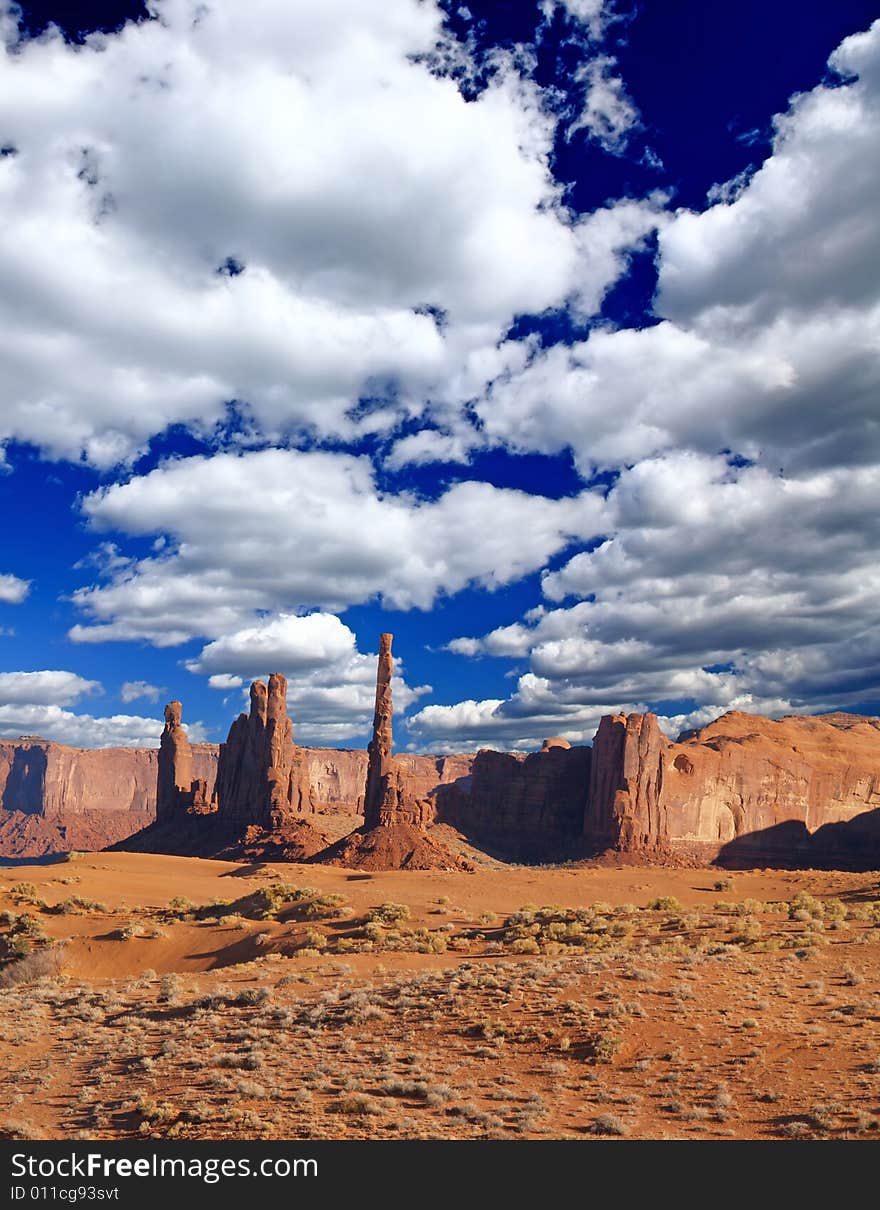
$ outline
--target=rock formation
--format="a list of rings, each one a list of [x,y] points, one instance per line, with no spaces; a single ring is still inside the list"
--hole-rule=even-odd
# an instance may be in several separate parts
[[[287,714],[286,700],[287,682],[281,673],[272,673],[267,686],[261,680],[254,681],[250,689],[250,712],[237,717],[230,729],[226,743],[221,745],[214,798],[219,816],[223,819],[246,825],[256,825],[270,830],[279,827],[291,816],[314,811],[315,805],[301,752],[294,744],[292,724]]]
[[[192,765],[192,753],[187,733],[182,724],[182,704],[176,700],[166,705],[164,715],[166,723],[159,742],[156,811],[157,820],[162,821],[172,818],[177,811],[184,808],[186,797],[193,792]]]
[[[594,739],[589,795],[584,824],[585,839],[594,847],[610,847],[627,853],[672,853],[706,862],[857,865],[867,869],[880,864],[880,720],[853,715],[791,716],[777,721],[732,711],[702,729],[685,733],[676,743],[664,738],[653,714],[605,716]]]
[[[377,669],[377,680],[372,738],[368,746],[368,766],[364,798],[364,821],[366,829],[394,821],[392,817],[398,805],[396,801],[397,781],[392,772],[392,684],[393,668],[392,645],[393,635],[383,632],[380,636]]]
[[[801,855],[818,864],[834,863],[836,849],[849,848],[847,837],[857,837],[859,853],[848,853],[844,865],[860,859],[871,869],[880,865],[880,838],[877,834],[880,804],[880,719],[837,713],[817,717],[791,716],[776,721],[739,712],[730,712],[666,749],[662,801],[672,848],[710,860],[725,852],[732,859],[798,861]],[[790,852],[796,831],[805,854]]]
[[[330,813],[363,814],[363,801],[368,759],[364,749],[341,750],[322,748],[302,748],[303,776],[309,787],[315,810],[319,813]]]
[[[413,758],[408,762],[393,755],[392,715],[393,635],[384,632],[380,637],[372,739],[367,747],[368,763],[364,794],[364,826],[315,857],[316,861],[367,869],[468,869],[468,864],[433,837],[427,830],[436,818],[436,804],[431,794],[437,787],[437,766],[424,780],[414,773],[418,767]]]
[[[514,754],[482,749],[475,757],[446,757],[446,764],[458,770],[456,777],[449,776],[437,785],[431,797],[436,806],[436,819],[449,823],[493,853],[522,860],[558,861],[581,855],[583,848],[583,821],[590,779],[591,748],[570,746],[565,740],[547,740],[539,753]]]
[[[655,714],[640,714],[603,716],[594,738],[584,828],[585,835],[591,842],[630,852],[664,847],[668,840],[666,813],[661,807],[665,754],[670,742],[661,734]]]
[[[180,702],[168,704],[159,752],[141,749],[79,750],[32,737],[0,742],[0,856],[25,857],[115,845],[169,853],[275,860],[323,860],[365,868],[462,868],[453,830],[498,857],[553,862],[613,850],[639,860],[880,868],[880,720],[845,714],[770,720],[733,711],[674,742],[663,736],[653,714],[612,715],[602,719],[591,750],[553,737],[536,753],[514,754],[491,751],[441,757],[392,753],[391,635],[381,638],[373,736],[367,752],[298,748],[286,710],[286,683],[280,674],[251,687],[251,709],[234,721],[225,745],[190,744],[182,725]]]

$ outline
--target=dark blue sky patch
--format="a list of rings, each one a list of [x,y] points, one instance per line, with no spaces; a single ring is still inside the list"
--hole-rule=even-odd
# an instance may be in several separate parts
[[[232,278],[239,276],[245,272],[246,265],[240,260],[233,256],[228,256],[220,263],[215,271],[218,275]]]

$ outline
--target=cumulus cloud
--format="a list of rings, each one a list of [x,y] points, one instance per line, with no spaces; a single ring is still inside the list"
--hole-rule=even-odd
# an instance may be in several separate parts
[[[225,691],[242,687],[244,682],[242,677],[233,674],[217,673],[208,677],[208,685],[213,689]]]
[[[355,635],[336,615],[320,612],[302,616],[282,614],[261,619],[255,624],[230,633],[206,645],[198,657],[186,663],[192,673],[209,674],[209,685],[219,689],[237,688],[258,677],[265,679],[270,672],[283,672],[288,679],[288,707],[298,738],[309,743],[336,742],[362,736],[369,728],[374,708],[377,654],[359,652]],[[404,713],[430,686],[411,687],[404,678],[402,662],[396,658],[392,685],[395,713]]]
[[[0,251],[7,269],[0,292],[0,358],[4,404],[0,434],[105,467],[128,458],[172,421],[238,447],[332,439],[334,450],[258,449],[182,458],[92,493],[82,503],[88,524],[108,537],[94,557],[95,579],[75,592],[77,642],[140,638],[157,645],[207,640],[190,667],[220,691],[277,668],[291,675],[291,713],[314,738],[346,739],[370,717],[375,666],[334,612],[363,601],[423,610],[470,585],[493,590],[544,568],[542,604],[485,635],[461,635],[448,646],[458,658],[507,659],[517,683],[509,697],[423,706],[409,722],[413,744],[432,747],[532,745],[551,732],[588,740],[602,712],[662,701],[667,730],[733,707],[776,713],[868,701],[880,680],[876,613],[880,487],[878,229],[875,212],[880,185],[880,24],[845,40],[830,60],[837,77],[791,100],[763,166],[710,190],[705,211],[670,210],[666,196],[620,200],[582,217],[569,212],[549,166],[560,122],[619,149],[639,117],[607,55],[587,50],[611,16],[598,0],[542,4],[548,22],[560,8],[581,25],[583,108],[575,113],[543,96],[529,75],[528,52],[497,56],[486,86],[466,102],[459,89],[472,47],[450,48],[434,3],[333,0],[318,11],[262,0],[246,14],[160,0],[157,19],[73,49],[54,36],[17,46],[0,61]],[[612,484],[561,501],[464,481],[427,500],[382,489],[370,459],[336,451],[366,433],[376,437],[388,471],[434,462],[465,463],[478,448],[573,454],[584,476],[607,469]],[[594,320],[607,291],[657,230],[656,323],[624,331]],[[515,316],[564,309],[592,330],[573,345],[507,337]],[[24,581],[0,576],[0,600],[22,600]],[[21,708],[65,711],[63,700],[29,698]],[[17,36],[8,14],[0,23],[11,46]],[[401,679],[397,705],[417,700]]]
[[[132,701],[142,698],[154,702],[158,701],[165,689],[142,680],[123,682],[120,691],[121,700],[126,704]]]
[[[73,628],[71,637],[79,641],[144,638],[158,645],[177,644],[194,635],[218,637],[246,625],[259,611],[292,612],[312,606],[332,610],[377,597],[389,606],[427,608],[441,595],[475,583],[491,590],[537,570],[575,538],[591,537],[601,497],[592,491],[558,501],[475,482],[457,483],[433,503],[407,495],[384,495],[377,487],[369,459],[314,451],[268,450],[174,460],[146,475],[99,491],[86,498],[82,508],[93,526],[137,535],[166,534],[171,541],[160,553],[110,573],[108,582],[79,589],[73,600],[93,621]]]
[[[777,123],[772,153],[757,171],[711,193],[707,211],[681,211],[659,226],[657,325],[641,330],[595,330],[580,343],[546,349],[498,376],[478,409],[484,423],[482,439],[551,452],[571,446],[585,474],[599,467],[618,472],[596,524],[604,539],[543,576],[544,605],[483,636],[461,636],[448,646],[462,657],[516,660],[517,688],[507,699],[425,706],[411,722],[419,743],[536,741],[551,730],[588,739],[599,713],[656,702],[682,704],[663,718],[666,729],[701,723],[730,708],[774,714],[860,705],[876,699],[880,665],[876,620],[880,547],[880,426],[876,410],[880,380],[880,237],[875,219],[880,163],[873,151],[880,136],[880,21],[868,31],[846,39],[829,61],[840,78],[796,97]]]
[[[612,56],[601,55],[588,61],[575,74],[577,80],[585,85],[585,96],[581,112],[568,127],[566,134],[569,139],[580,131],[584,131],[610,151],[622,151],[629,135],[639,122],[638,110],[629,96],[622,79],[616,74],[617,62]]]
[[[176,421],[212,434],[235,399],[254,431],[273,440],[304,432],[345,439],[384,429],[424,408],[427,397],[447,393],[471,353],[492,349],[515,315],[562,305],[594,271],[585,257],[577,218],[567,211],[548,165],[558,119],[526,72],[526,57],[498,56],[485,88],[468,101],[432,53],[444,36],[439,5],[415,0],[328,0],[319,8],[270,0],[239,6],[206,6],[191,0],[155,0],[150,19],[72,47],[52,31],[38,40],[21,40],[7,7],[2,28],[9,49],[0,58],[1,137],[8,152],[0,161],[0,253],[4,262],[0,317],[3,406],[0,437],[31,441],[49,454],[109,467],[136,454],[152,436]],[[588,24],[599,19],[599,5],[570,6]]]
[[[868,31],[845,39],[830,61],[847,82],[823,85],[794,98],[788,111],[777,119],[772,154],[747,182],[739,182],[729,198],[697,213],[683,209],[659,226],[657,325],[643,330],[595,330],[587,340],[542,351],[521,369],[500,373],[477,406],[486,439],[547,453],[572,446],[584,472],[637,461],[668,449],[689,448],[712,454],[726,448],[791,472],[870,463],[880,460],[880,430],[875,403],[880,389],[878,272],[880,239],[875,213],[880,177],[876,147],[880,134],[880,21]]]
[[[103,717],[77,713],[65,708],[78,702],[82,697],[102,692],[101,684],[64,670],[0,672],[0,737],[13,739],[23,735],[35,735],[64,744],[93,748],[116,746],[157,746],[163,723],[159,720],[126,715]],[[205,739],[203,724],[195,723],[189,729],[191,739]]]
[[[30,581],[24,580],[11,574],[0,574],[0,602],[10,604],[20,604],[26,599],[31,587]]]
[[[157,747],[163,726],[161,720],[121,714],[105,717],[74,713],[59,706],[30,704],[12,705],[0,704],[0,738],[15,739],[23,735],[35,736],[71,746],[88,748],[127,747]],[[196,722],[186,727],[190,738],[194,742],[208,739],[202,723]]]
[[[693,701],[700,705],[671,718],[669,729],[702,722],[729,708],[776,714],[860,704],[875,697],[880,673],[880,641],[875,630],[880,545],[880,467],[837,470],[791,478],[717,457],[684,452],[647,460],[624,472],[606,499],[600,523],[608,536],[596,549],[579,553],[542,579],[546,603],[521,620],[479,636],[454,639],[448,648],[462,657],[500,657],[528,663],[510,699],[423,708],[412,721],[417,736],[518,742],[525,732],[535,741],[554,727],[569,738],[589,739],[599,714],[659,701]]]
[[[30,704],[36,706],[66,706],[74,703],[84,696],[101,692],[102,688],[99,682],[85,679],[72,672],[60,670],[0,672],[0,704],[7,705]]]

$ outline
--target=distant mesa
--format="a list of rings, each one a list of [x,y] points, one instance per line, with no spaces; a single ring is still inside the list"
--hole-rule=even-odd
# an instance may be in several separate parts
[[[32,858],[66,850],[111,847],[233,859],[332,863],[362,869],[466,869],[485,857],[524,862],[560,862],[611,854],[643,862],[880,868],[880,720],[842,713],[771,720],[734,711],[671,742],[652,713],[607,715],[601,720],[591,747],[572,745],[560,736],[547,739],[538,753],[507,753],[491,750],[442,756],[394,754],[392,723],[392,635],[380,635],[372,737],[366,752],[297,746],[286,706],[286,680],[279,672],[251,686],[249,711],[234,719],[224,745],[190,744],[179,700],[168,703],[159,751],[132,749],[79,750],[32,737],[0,742],[0,854]]]

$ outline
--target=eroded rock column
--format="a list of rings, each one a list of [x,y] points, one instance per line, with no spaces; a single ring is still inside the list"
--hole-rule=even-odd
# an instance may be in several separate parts
[[[626,851],[660,847],[667,843],[666,813],[662,804],[663,756],[670,743],[660,731],[656,714],[609,715],[602,718],[593,743],[588,804],[585,819],[585,833],[589,839]]]
[[[389,633],[380,634],[375,705],[372,738],[368,746],[368,766],[364,802],[365,828],[371,828],[390,821],[385,817],[392,806],[387,800],[393,793],[396,780],[391,777],[393,768],[392,747],[392,689],[391,684],[393,672],[392,641],[394,636]]]
[[[273,672],[267,684],[257,680],[250,687],[250,712],[239,716],[232,725],[226,743],[221,746],[218,770],[216,798],[219,813],[228,818],[269,829],[278,828],[289,815],[314,810],[315,806],[302,754],[294,744],[292,723],[288,716],[286,703],[287,681],[283,674]]]
[[[182,725],[182,704],[175,700],[165,707],[165,726],[162,733],[158,757],[157,798],[157,820],[161,821],[170,817],[185,803],[185,796],[190,792],[192,784],[192,752],[187,734]]]

